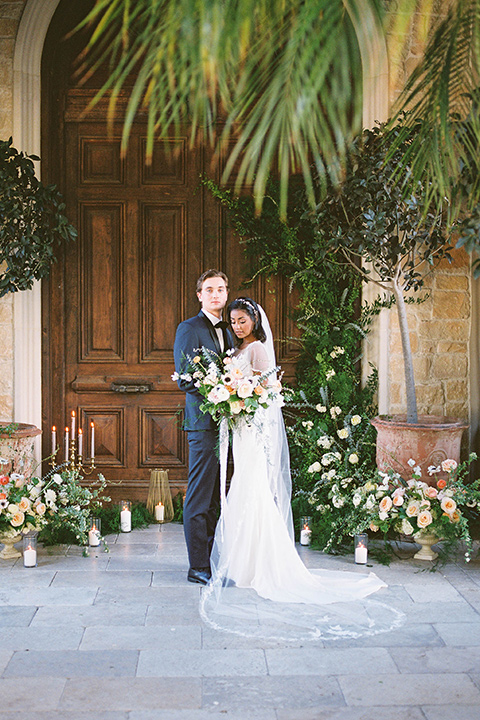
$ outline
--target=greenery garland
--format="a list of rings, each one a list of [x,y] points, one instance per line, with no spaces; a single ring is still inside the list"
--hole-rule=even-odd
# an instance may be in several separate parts
[[[250,284],[259,274],[269,278],[279,274],[290,281],[290,288],[298,291],[299,299],[292,316],[301,333],[296,374],[296,387],[288,418],[293,490],[292,505],[297,527],[301,515],[312,517],[312,544],[331,551],[338,550],[363,522],[353,504],[342,504],[339,482],[344,482],[343,494],[353,496],[356,486],[363,484],[365,475],[375,472],[375,431],[368,421],[376,412],[374,399],[378,376],[373,368],[365,388],[360,385],[361,340],[365,338],[374,317],[387,303],[378,300],[370,306],[361,303],[361,281],[355,271],[323,248],[324,262],[318,263],[320,238],[307,214],[307,206],[301,190],[293,194],[287,223],[281,220],[278,211],[278,186],[272,181],[260,215],[256,215],[253,200],[247,196],[238,197],[205,178],[204,183],[218,200],[227,208],[230,222],[245,248]],[[353,464],[348,458],[357,459]]]

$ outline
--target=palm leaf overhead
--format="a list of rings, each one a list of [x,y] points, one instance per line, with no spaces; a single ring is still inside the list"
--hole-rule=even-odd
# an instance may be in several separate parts
[[[431,202],[447,197],[451,204],[451,211],[453,218],[466,203],[471,208],[480,201],[480,186],[478,181],[480,165],[480,128],[478,110],[475,100],[479,83],[480,17],[480,0],[457,0],[432,34],[422,60],[411,75],[399,100],[399,110],[393,122],[401,117],[405,128],[398,142],[403,140],[414,125],[419,125],[422,129],[411,145],[406,162],[411,165],[412,174],[410,181],[415,183],[421,178],[432,187]],[[466,168],[474,181],[470,183],[466,193],[462,181]],[[402,115],[405,108],[409,110],[407,116]]]
[[[420,17],[416,32],[420,44],[430,36],[426,50],[398,103],[397,121],[408,107],[411,124],[421,121],[423,129],[404,164],[412,169],[408,182],[423,177],[432,190],[429,203],[448,196],[454,206],[462,195],[457,181],[466,168],[478,178],[480,137],[478,114],[468,98],[478,83],[478,61],[480,45],[480,0],[444,0],[450,11],[442,20],[435,0],[398,0],[394,3],[368,0],[98,0],[82,25],[91,27],[92,33],[82,72],[91,74],[107,60],[111,73],[96,98],[110,94],[110,121],[116,116],[116,102],[121,91],[129,97],[124,119],[123,148],[125,152],[133,120],[140,110],[148,116],[148,154],[152,152],[154,139],[178,132],[187,123],[191,129],[191,143],[204,139],[215,145],[222,160],[223,180],[234,173],[237,187],[253,184],[257,210],[261,205],[269,173],[275,169],[281,181],[281,214],[285,215],[288,182],[292,174],[301,172],[311,204],[316,203],[314,182],[318,177],[325,186],[327,172],[334,176],[342,166],[345,148],[361,126],[362,70],[374,77],[367,54],[358,49],[373,46],[385,28],[393,61],[400,56],[413,22]],[[469,199],[472,206],[480,200],[480,182],[469,183]],[[459,129],[459,121],[468,117],[468,133]]]
[[[123,146],[125,151],[134,117],[140,109],[148,114],[148,153],[152,151],[154,138],[177,132],[186,121],[191,127],[191,141],[205,137],[227,156],[223,174],[224,181],[235,169],[237,186],[253,184],[258,208],[261,203],[269,173],[276,167],[281,181],[281,206],[285,210],[289,176],[302,172],[312,204],[314,200],[312,174],[325,173],[326,162],[334,168],[341,163],[345,147],[355,132],[361,130],[361,84],[362,70],[354,24],[365,34],[378,30],[379,16],[375,2],[368,3],[373,7],[367,14],[359,0],[342,0],[147,0],[98,0],[83,24],[94,27],[82,72],[93,73],[106,59],[110,64],[110,75],[97,97],[110,93],[110,119],[114,118],[118,93],[127,87],[127,79],[135,72],[135,82],[128,87],[129,101],[124,119]]]

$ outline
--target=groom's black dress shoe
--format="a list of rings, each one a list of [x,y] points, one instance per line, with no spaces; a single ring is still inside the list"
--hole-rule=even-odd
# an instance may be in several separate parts
[[[190,568],[187,575],[187,580],[194,583],[198,583],[203,585],[207,585],[211,577],[211,572],[209,568]]]

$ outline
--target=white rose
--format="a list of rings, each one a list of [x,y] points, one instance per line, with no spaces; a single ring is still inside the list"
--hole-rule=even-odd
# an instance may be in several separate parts
[[[56,473],[53,476],[53,481],[57,484],[62,484],[63,480],[60,474]]]
[[[418,515],[419,511],[419,505],[418,501],[412,500],[408,502],[408,504],[405,511],[407,516],[410,517],[414,517]]]
[[[317,472],[318,472],[321,470],[321,466],[319,462],[317,461],[310,465],[307,471],[310,473]]]
[[[405,535],[409,535],[413,534],[414,530],[413,526],[411,524],[407,519],[403,519],[402,522],[402,531]]]
[[[352,501],[354,506],[357,507],[360,503],[362,499],[361,495],[357,493],[353,495]]]
[[[332,504],[337,508],[341,508],[344,504],[344,498],[338,496],[334,496],[332,499]]]
[[[337,431],[337,434],[340,439],[347,439],[349,436],[349,432],[347,428],[342,428]]]
[[[320,404],[317,404],[316,406],[316,410],[320,413],[325,413],[327,409],[326,407]]]
[[[238,401],[232,401],[230,404],[230,408],[231,412],[235,415],[240,413],[242,409],[242,404]]]
[[[361,423],[361,416],[357,415],[353,415],[351,419],[351,423],[354,427],[355,426]]]
[[[359,458],[357,454],[355,453],[353,453],[349,455],[348,460],[351,464],[356,464],[359,462]]]

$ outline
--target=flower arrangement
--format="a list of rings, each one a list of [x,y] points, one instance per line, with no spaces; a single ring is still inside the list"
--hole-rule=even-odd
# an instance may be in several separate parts
[[[73,534],[79,544],[88,545],[88,532],[90,525],[90,517],[106,502],[110,502],[110,498],[102,494],[107,484],[103,475],[99,473],[98,480],[87,487],[81,484],[82,478],[80,469],[68,465],[65,469],[56,468],[44,478],[48,495],[48,503],[46,527],[43,529],[41,538],[44,543],[56,542],[57,537],[65,534],[65,530]]]
[[[0,534],[10,538],[33,531],[51,532],[55,527],[70,528],[81,543],[86,543],[89,516],[94,508],[100,505],[100,496],[106,485],[104,477],[100,475],[98,487],[92,488],[82,487],[80,483],[80,475],[78,470],[66,469],[60,472],[56,469],[43,478],[25,476],[15,472],[3,472],[4,466],[10,464],[4,458],[0,458],[0,465],[2,469],[0,476]],[[101,501],[106,501],[110,498],[101,496]]]
[[[30,531],[40,530],[48,521],[48,513],[54,504],[53,499],[57,495],[51,487],[54,483],[53,479],[48,483],[36,477],[28,478],[24,475],[16,472],[7,472],[3,469],[11,463],[7,459],[0,458],[1,469],[0,474],[0,534],[7,537],[14,537],[20,533],[24,534]]]
[[[345,383],[353,384],[354,380],[345,368],[346,361],[345,350],[342,346],[335,346],[330,350],[317,355],[321,384],[316,396],[317,403],[300,390],[291,406],[302,412],[302,417],[287,429],[290,441],[294,487],[294,502],[295,514],[307,514],[312,516],[312,542],[326,551],[338,551],[346,540],[350,544],[350,536],[362,531],[367,523],[368,509],[361,505],[357,490],[364,485],[366,476],[371,476],[375,468],[375,431],[368,419],[367,406],[344,407],[342,400],[345,396],[344,387]]]
[[[246,375],[239,358],[235,357],[231,349],[221,356],[207,348],[201,347],[193,357],[187,356],[186,371],[181,374],[175,372],[172,376],[173,381],[183,380],[188,383],[192,382],[204,399],[200,407],[201,412],[209,413],[216,422],[226,419],[231,427],[240,418],[250,420],[259,408],[267,408],[273,404],[283,405],[282,385],[275,375],[279,368],[273,368],[260,374]]]
[[[476,454],[472,453],[467,462],[457,465],[455,460],[447,459],[438,466],[431,466],[428,471],[430,476],[435,476],[438,472],[448,473],[447,479],[439,478],[433,486],[422,480],[421,469],[413,459],[408,460],[412,471],[412,478],[406,481],[397,473],[391,471],[387,473],[378,471],[377,476],[358,490],[361,502],[369,507],[369,526],[372,531],[382,531],[385,535],[390,531],[413,537],[424,531],[428,532],[443,540],[447,551],[459,540],[463,540],[466,546],[465,559],[469,561],[472,549],[472,542],[466,508],[470,508],[473,513],[480,507],[480,480],[470,483],[465,483],[465,476],[471,461],[477,458]]]

